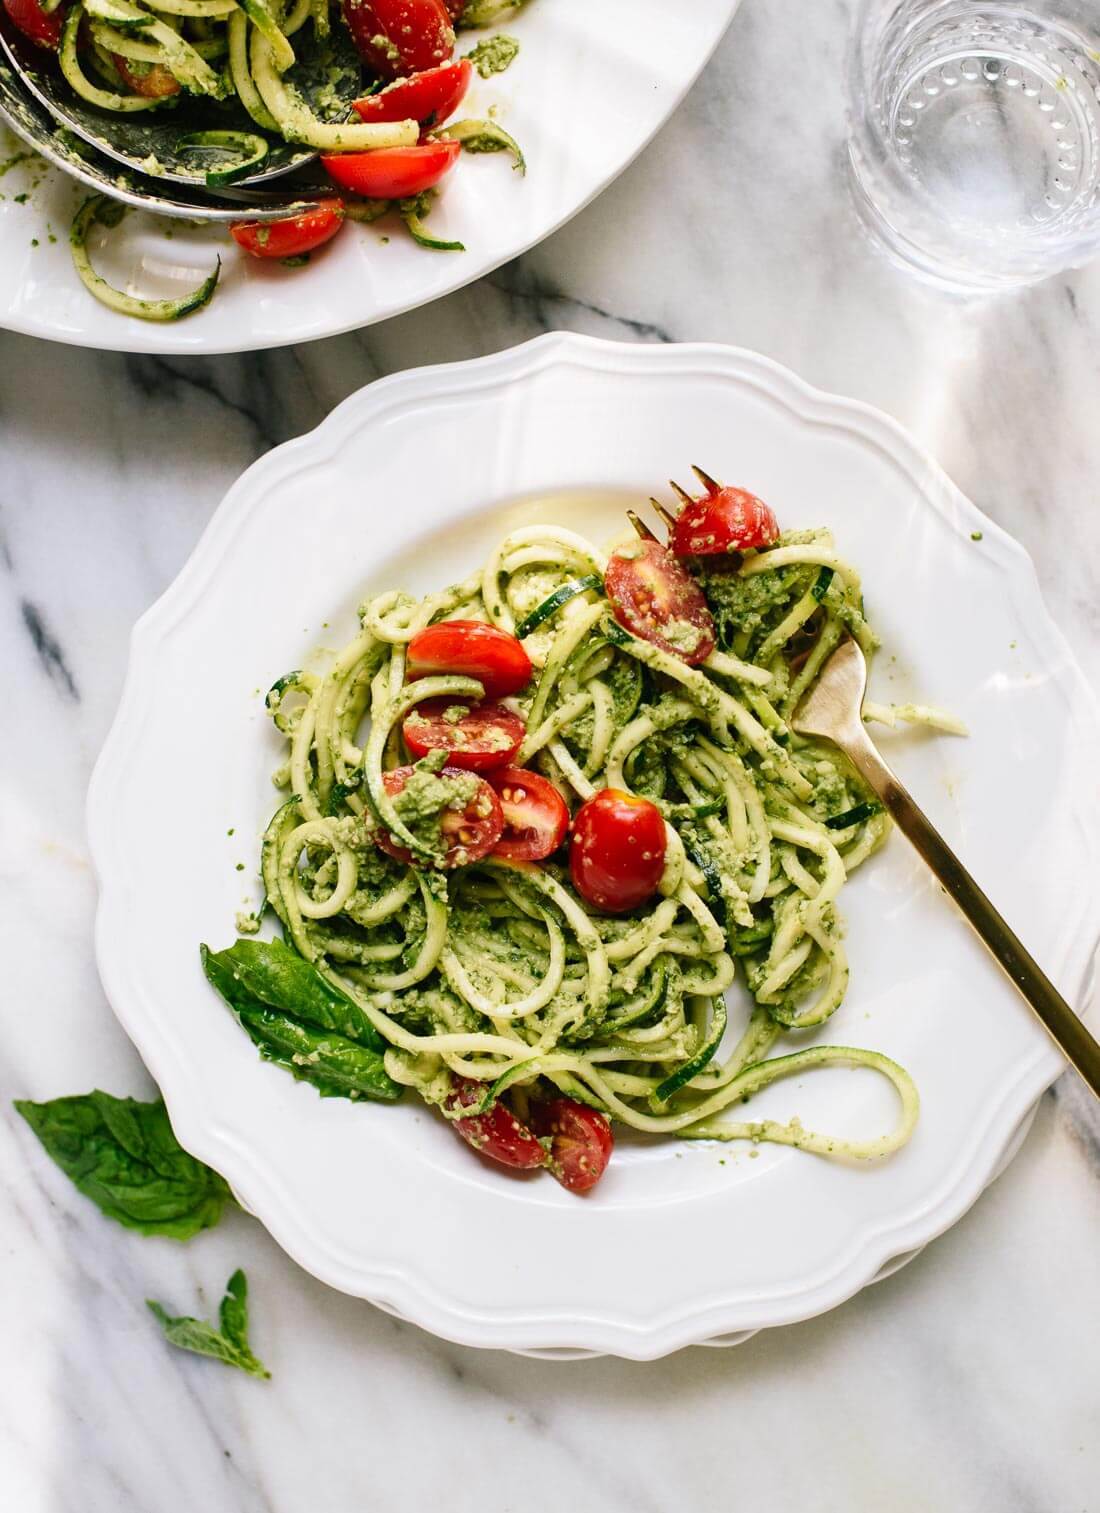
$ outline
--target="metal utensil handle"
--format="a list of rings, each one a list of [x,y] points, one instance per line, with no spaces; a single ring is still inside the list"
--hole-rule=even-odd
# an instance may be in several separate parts
[[[850,734],[844,745],[851,760],[991,953],[1035,1013],[1057,1045],[1095,1093],[1100,1098],[1100,1043],[1091,1035],[969,873],[892,772],[863,731]]]

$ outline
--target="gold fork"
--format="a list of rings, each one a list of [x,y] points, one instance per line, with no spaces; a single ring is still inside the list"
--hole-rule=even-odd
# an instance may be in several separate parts
[[[825,739],[844,752],[947,892],[1053,1039],[1096,1096],[1100,1097],[1100,1043],[1091,1035],[881,757],[862,724],[862,707],[867,677],[866,661],[858,644],[849,638],[828,658],[812,690],[801,701],[790,724],[798,734]]]

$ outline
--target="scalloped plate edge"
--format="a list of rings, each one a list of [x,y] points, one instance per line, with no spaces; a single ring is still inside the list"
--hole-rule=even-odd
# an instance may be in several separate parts
[[[667,1315],[644,1329],[607,1319],[532,1314],[487,1315],[460,1309],[416,1278],[338,1256],[302,1227],[288,1207],[276,1212],[280,1196],[257,1160],[227,1130],[202,1120],[199,1088],[179,1090],[188,1073],[175,1062],[125,971],[125,919],[111,895],[111,789],[125,781],[125,755],[138,728],[155,650],[200,599],[243,521],[262,504],[265,479],[275,470],[283,477],[334,454],[347,432],[407,403],[409,398],[449,395],[520,380],[563,362],[606,373],[672,371],[723,378],[763,390],[799,415],[857,435],[904,469],[932,508],[981,530],[1004,559],[1014,597],[1022,591],[1042,612],[1029,628],[1049,645],[1053,682],[1061,689],[1079,739],[1100,754],[1100,712],[1091,689],[1043,602],[1034,565],[1023,547],[971,503],[898,423],[868,404],[817,390],[779,364],[743,349],[703,343],[664,347],[618,343],[553,332],[496,355],[387,376],[350,396],[313,431],[276,449],[254,463],[228,492],[178,578],[134,626],[129,666],[120,706],[91,779],[87,813],[90,847],[101,894],[96,925],[97,960],[107,997],[165,1094],[180,1143],[222,1172],[253,1210],[265,1208],[265,1225],[289,1255],[320,1279],[457,1343],[562,1358],[600,1352],[647,1360],[722,1336],[736,1344],[757,1330],[815,1316],[846,1300],[958,1221],[1009,1160],[1038,1097],[1065,1067],[1056,1050],[1039,1040],[936,1189],[911,1212],[861,1229],[824,1277],[766,1298],[713,1301]],[[1100,937],[1100,901],[1083,900],[1079,914],[1066,925],[1048,965],[1070,996],[1080,1002]],[[1082,825],[1085,841],[1096,851],[1094,836]]]

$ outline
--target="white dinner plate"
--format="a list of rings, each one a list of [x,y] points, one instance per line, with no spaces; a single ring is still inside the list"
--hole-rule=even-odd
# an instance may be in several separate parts
[[[88,819],[101,890],[97,955],[108,996],[162,1089],[182,1144],[218,1169],[282,1245],[316,1276],[458,1342],[530,1351],[597,1351],[648,1359],[691,1343],[724,1342],[831,1308],[959,1218],[988,1182],[1060,1060],[905,842],[897,835],[844,889],[852,986],[818,1040],[881,1049],[910,1069],[922,1094],[922,1117],[912,1144],[880,1165],[846,1165],[777,1147],[623,1140],[599,1189],[581,1201],[547,1179],[523,1180],[480,1162],[415,1098],[393,1108],[327,1099],[263,1061],[201,975],[197,944],[229,945],[236,911],[251,901],[259,835],[278,798],[269,777],[280,756],[261,695],[277,676],[351,636],[360,598],[389,585],[421,592],[464,576],[508,528],[547,516],[604,538],[622,526],[622,506],[688,474],[690,462],[762,494],[788,529],[826,523],[862,572],[869,615],[885,643],[871,676],[877,699],[931,698],[967,721],[969,739],[884,731],[881,747],[1071,1001],[1080,1004],[1100,924],[1095,797],[1100,727],[1091,693],[1045,609],[1026,553],[971,505],[893,421],[864,405],[816,392],[770,360],[718,345],[629,346],[554,334],[497,356],[390,376],[349,397],[315,432],[266,454],[230,491],[179,579],[136,626],[122,706],[93,778]],[[755,1117],[798,1115],[811,1127],[867,1134],[890,1126],[893,1094],[867,1073],[832,1069],[773,1087],[754,1102]]]
[[[350,226],[303,269],[291,270],[239,254],[224,229],[174,227],[171,241],[164,238],[164,223],[132,216],[109,239],[94,232],[91,244],[96,261],[110,280],[139,294],[178,295],[197,285],[223,254],[221,284],[209,307],[175,324],[160,325],[122,316],[100,305],[78,282],[66,240],[74,209],[87,194],[55,170],[19,166],[6,174],[0,204],[0,327],[97,349],[166,354],[207,354],[272,348],[348,331],[427,303],[478,278],[531,247],[580,210],[633,160],[687,93],[738,8],[739,0],[695,0],[677,7],[662,0],[533,0],[501,29],[520,39],[521,51],[506,73],[475,82],[461,109],[462,116],[483,116],[494,107],[497,120],[519,141],[528,162],[526,178],[512,172],[507,154],[463,158],[430,216],[433,233],[465,243],[465,253],[432,252],[416,246],[392,216],[372,227]],[[458,52],[467,51],[483,32],[460,33]],[[8,136],[0,129],[0,160],[6,160]]]

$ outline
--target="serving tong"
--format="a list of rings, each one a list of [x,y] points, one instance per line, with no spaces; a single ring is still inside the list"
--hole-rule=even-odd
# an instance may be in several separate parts
[[[139,125],[79,100],[45,54],[31,59],[0,5],[0,120],[52,165],[91,189],[129,206],[171,217],[212,222],[278,219],[332,195],[332,186],[308,171],[318,154],[283,143],[273,143],[261,169],[230,185],[209,187],[202,160],[177,148],[182,138],[213,126],[259,134],[253,122],[214,101],[192,100],[185,108],[153,113]],[[326,50],[304,45],[298,86],[307,99],[334,79],[345,80],[340,92],[347,105],[360,92],[358,68],[352,69],[347,58],[329,74]],[[155,175],[147,170],[151,159],[158,163]],[[280,182],[277,190],[263,187],[273,180]]]
[[[867,661],[857,641],[847,636],[825,662],[815,682],[795,708],[790,727],[799,735],[829,742],[845,755],[909,841],[1071,1065],[1094,1094],[1100,1098],[1100,1042],[1087,1029],[879,753],[864,724],[863,707],[867,682]],[[626,511],[641,539],[661,542],[634,511]],[[677,519],[658,500],[650,499],[656,513],[671,533]],[[709,493],[721,487],[698,467],[692,469]],[[684,505],[696,502],[674,482],[671,486]]]

